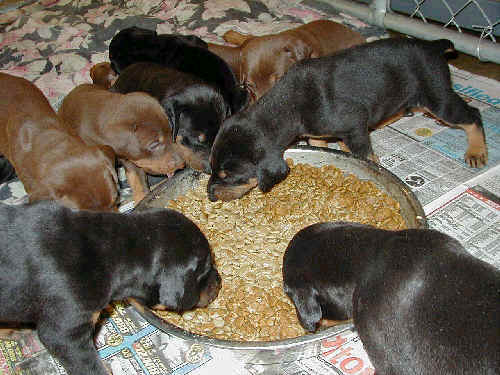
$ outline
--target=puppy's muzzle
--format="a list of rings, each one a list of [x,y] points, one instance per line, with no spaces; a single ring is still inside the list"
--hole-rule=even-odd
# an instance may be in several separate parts
[[[213,267],[210,272],[206,281],[205,286],[201,289],[199,302],[197,303],[196,307],[200,307],[202,308],[206,307],[217,298],[219,291],[220,291],[222,282],[219,274],[215,267]]]

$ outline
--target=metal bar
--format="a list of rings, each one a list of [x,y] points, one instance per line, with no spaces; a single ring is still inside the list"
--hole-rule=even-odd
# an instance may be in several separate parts
[[[327,3],[338,11],[347,13],[356,17],[368,23],[381,27],[426,40],[431,40],[444,38],[451,40],[454,44],[456,50],[476,57],[482,61],[488,61],[500,63],[500,46],[492,41],[467,34],[461,33],[432,24],[424,24],[420,21],[396,14],[387,12],[387,8],[383,9],[383,6],[387,4],[387,0],[375,0],[370,7],[362,4],[346,0],[319,0]]]

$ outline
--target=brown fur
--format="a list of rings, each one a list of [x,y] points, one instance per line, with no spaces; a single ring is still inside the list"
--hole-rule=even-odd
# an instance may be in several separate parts
[[[352,46],[364,43],[365,39],[362,35],[339,23],[327,20],[317,20],[293,29],[274,34],[259,36],[245,35],[230,30],[223,36],[227,42],[237,44],[237,47],[208,44],[208,49],[219,55],[231,66],[241,83],[246,84],[255,101],[272,87],[277,80],[282,77],[291,65],[304,59],[321,57]]]
[[[99,85],[107,89],[109,89],[117,79],[118,75],[113,71],[109,62],[102,62],[94,65],[90,70],[90,76],[94,84]]]
[[[0,151],[13,165],[28,195],[31,202],[41,200],[56,200],[71,208],[97,210],[115,210],[117,201],[117,178],[114,166],[115,156],[109,147],[91,147],[83,143],[79,138],[69,134],[65,126],[59,118],[44,95],[35,85],[23,78],[0,73],[0,111],[3,115],[0,121]]]
[[[156,100],[147,94],[138,92],[127,94],[122,94],[110,92],[98,85],[84,84],[75,88],[67,95],[62,104],[59,113],[73,134],[80,136],[88,144],[110,146],[123,163],[132,189],[135,202],[142,200],[149,191],[145,173],[160,175],[172,175],[176,170],[184,167],[184,163],[172,141],[172,134],[168,119],[161,106]]]

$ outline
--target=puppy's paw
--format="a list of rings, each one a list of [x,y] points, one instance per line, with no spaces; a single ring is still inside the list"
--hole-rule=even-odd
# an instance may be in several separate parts
[[[368,156],[368,159],[378,164],[380,164],[380,160],[379,160],[378,156],[373,153]]]
[[[486,146],[480,146],[476,147],[470,147],[467,151],[464,157],[465,161],[470,167],[475,168],[481,168],[487,165],[488,158],[488,152]]]

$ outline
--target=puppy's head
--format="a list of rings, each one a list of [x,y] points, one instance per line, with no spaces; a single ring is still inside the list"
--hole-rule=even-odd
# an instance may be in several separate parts
[[[109,89],[114,83],[118,77],[111,67],[111,64],[107,62],[102,62],[94,65],[90,70],[90,76],[94,84],[99,85],[107,89]]]
[[[155,277],[156,291],[154,301],[146,301],[156,309],[166,309],[176,311],[183,311],[198,307],[205,307],[216,298],[221,287],[221,279],[216,267],[209,244],[206,238],[196,225],[183,215],[172,210],[158,210],[154,215],[154,220],[158,223],[157,230],[165,230],[163,234],[152,237],[151,248],[155,255],[154,266],[157,270]]]
[[[215,140],[210,157],[211,173],[207,188],[208,196],[211,201],[221,200],[227,201],[239,198],[257,186],[263,192],[268,192],[276,184],[285,179],[289,172],[289,167],[283,159],[282,152],[273,145],[272,140],[267,139],[257,130],[252,130],[252,125],[241,120],[242,116],[236,115],[226,121],[219,132]]]
[[[107,146],[98,146],[88,147],[82,144],[80,148],[73,148],[73,154],[59,161],[57,165],[52,166],[49,171],[40,182],[40,186],[30,193],[30,200],[34,201],[47,198],[58,201],[65,206],[74,209],[80,209],[96,211],[116,211],[118,203],[118,179],[115,167],[115,156],[113,150]],[[49,191],[49,198],[43,191],[47,186]],[[88,176],[92,176],[91,181]]]
[[[209,156],[211,148],[222,123],[230,113],[230,108],[220,93],[211,86],[207,85],[195,84],[187,87],[176,94],[163,99],[161,103],[168,117],[172,131],[173,138],[178,146],[180,153],[187,164],[192,168],[206,173],[210,173]]]
[[[241,54],[240,79],[250,92],[253,99],[257,100],[273,87],[276,82],[283,76],[292,65],[299,61],[312,57],[313,51],[312,47],[295,35],[285,33],[252,38],[245,41],[241,47]]]
[[[172,175],[177,170],[183,168],[185,163],[177,147],[172,140],[172,131],[167,117],[161,105],[154,98],[144,93],[137,92],[124,95],[114,94],[120,96],[120,100],[113,112],[108,123],[109,128],[114,129],[117,155],[132,162],[150,174]]]
[[[158,34],[154,31],[134,26],[122,30],[115,35],[112,39],[109,46],[109,56],[111,63],[111,67],[115,73],[119,74],[124,68],[133,63],[139,61],[156,61],[156,59],[150,59],[159,51],[156,45]]]
[[[303,229],[296,234],[290,242],[283,257],[283,273],[284,291],[294,303],[300,323],[308,332],[313,332],[320,328],[323,319],[339,321],[350,319],[352,315],[352,302],[354,286],[353,273],[351,262],[353,257],[349,249],[357,244],[357,231],[362,230],[368,227],[352,223],[336,222],[314,224]],[[353,233],[349,231],[354,228]]]

